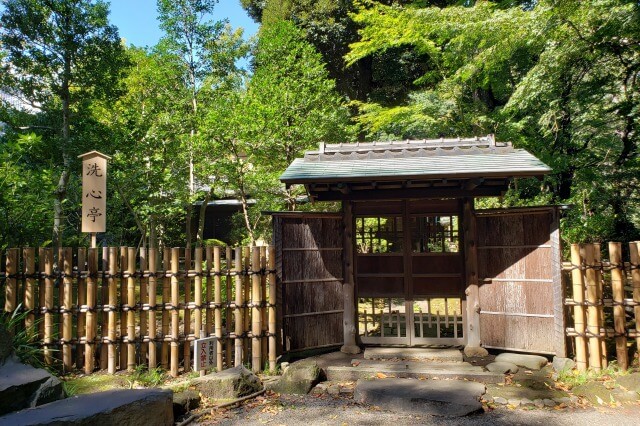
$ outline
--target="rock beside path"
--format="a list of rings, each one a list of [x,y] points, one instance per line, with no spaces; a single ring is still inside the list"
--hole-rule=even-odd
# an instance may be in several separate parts
[[[320,382],[322,377],[322,371],[316,361],[310,360],[304,360],[291,363],[280,379],[271,389],[277,393],[292,394],[306,394],[310,392],[312,388]]]
[[[259,378],[249,370],[242,365],[219,372],[210,374],[195,379],[190,383],[205,396],[212,399],[234,399],[254,393],[262,389],[262,384]]]
[[[571,370],[575,368],[576,364],[572,359],[560,357],[555,356],[553,359],[552,364],[554,370],[558,373],[569,370]]]
[[[37,369],[29,365],[22,364],[15,358],[9,358],[0,368],[0,415],[27,408],[34,407],[64,398],[64,392],[61,381],[43,369]]]
[[[358,380],[355,387],[354,398],[356,402],[377,406],[383,409],[388,410],[419,415],[428,415],[450,417],[459,417],[482,411],[481,397],[485,392],[485,386],[479,383],[462,381],[447,381],[404,379],[384,379],[380,380]]]
[[[506,374],[509,373],[517,373],[519,369],[518,365],[508,362],[500,361],[498,362],[494,362],[486,365],[487,370],[494,373]]]
[[[507,362],[532,370],[539,370],[548,363],[548,359],[542,356],[526,354],[510,353],[500,353],[495,359],[496,362]]]
[[[484,357],[488,356],[488,352],[485,348],[481,347],[473,346],[465,346],[464,349],[464,355],[467,357],[471,358],[480,357]]]
[[[13,341],[12,343],[13,338],[10,332],[0,323],[0,365],[1,367],[10,356],[12,352],[13,348]]]

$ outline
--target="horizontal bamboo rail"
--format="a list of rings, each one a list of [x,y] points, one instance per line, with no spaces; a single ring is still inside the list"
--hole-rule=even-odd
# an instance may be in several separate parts
[[[564,300],[564,305],[573,309],[571,318],[573,325],[566,328],[566,335],[574,339],[576,362],[579,370],[593,369],[597,371],[606,367],[609,358],[607,354],[608,338],[615,347],[615,357],[619,366],[625,371],[629,365],[629,353],[633,348],[628,339],[635,339],[635,351],[640,357],[640,242],[630,242],[628,248],[629,261],[623,261],[622,243],[611,242],[606,245],[610,260],[601,260],[602,249],[600,244],[571,245],[571,262],[563,262],[563,271],[571,271],[572,295]]]
[[[254,371],[261,371],[266,364],[275,369],[276,357],[276,330],[270,322],[276,311],[274,292],[275,286],[274,247],[244,248],[245,257],[242,248],[224,250],[219,247],[197,248],[188,251],[182,248],[145,249],[108,247],[101,249],[61,248],[56,254],[52,248],[8,249],[5,254],[0,254],[0,288],[5,311],[28,310],[23,327],[36,327],[47,364],[59,363],[65,370],[82,369],[87,375],[98,369],[106,369],[111,373],[141,365],[166,368],[174,376],[190,370],[193,353],[192,342],[198,338],[215,337],[217,342],[215,369],[219,370],[242,364],[250,364]]]

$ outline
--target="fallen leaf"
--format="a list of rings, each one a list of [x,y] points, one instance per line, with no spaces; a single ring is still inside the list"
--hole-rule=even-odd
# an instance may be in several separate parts
[[[382,379],[389,377],[386,374],[382,373],[377,373],[376,376],[377,378]]]

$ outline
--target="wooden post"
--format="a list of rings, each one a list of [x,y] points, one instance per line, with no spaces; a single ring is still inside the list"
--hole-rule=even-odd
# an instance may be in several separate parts
[[[86,330],[85,357],[84,364],[85,374],[91,374],[94,368],[95,347],[96,329],[96,318],[97,314],[95,311],[97,290],[98,253],[96,248],[90,248],[88,251],[88,269],[86,303],[87,307],[86,320]]]
[[[573,310],[574,312],[574,325],[577,335],[575,339],[576,351],[576,366],[579,371],[586,371],[588,367],[587,362],[587,340],[585,334],[586,329],[585,324],[584,297],[585,293],[582,269],[582,259],[580,255],[580,246],[577,244],[571,244],[571,262],[573,268],[571,274],[572,279],[573,299],[575,303]]]
[[[171,298],[171,277],[167,275],[171,268],[170,264],[171,254],[171,250],[165,247],[163,250],[163,277],[162,302],[163,306],[162,315],[162,341],[161,364],[162,368],[166,370],[169,368],[169,352],[170,344],[166,339],[170,334],[170,313],[167,307],[170,306]]]
[[[585,272],[588,304],[587,311],[588,316],[587,323],[587,327],[589,334],[589,367],[597,371],[601,371],[601,356],[600,333],[598,309],[597,303],[598,301],[598,290],[595,266],[595,248],[591,243],[585,246],[586,269]]]
[[[604,321],[603,289],[603,278],[601,270],[601,245],[598,243],[594,243],[594,262],[597,269],[595,270],[596,276],[597,299],[598,303],[597,309],[598,315],[598,326],[601,333],[605,333],[600,338],[600,345],[601,349],[600,353],[601,357],[601,364],[602,368],[606,368],[608,364],[607,355],[606,338],[605,340],[606,332]]]
[[[171,331],[171,336],[170,373],[172,377],[178,377],[179,347],[179,315],[178,311],[179,303],[179,281],[178,277],[180,248],[172,248],[171,251]]]
[[[53,248],[44,248],[44,269],[45,279],[44,296],[45,306],[44,321],[44,354],[45,362],[48,366],[53,364],[53,355],[50,346],[52,345],[53,329],[54,287],[53,268]]]
[[[202,326],[202,248],[197,246],[194,250],[195,252],[194,267],[196,275],[195,278],[194,298],[195,308],[194,319],[195,323],[194,328],[194,335],[196,339],[203,337],[201,334]],[[203,369],[199,372],[202,377],[206,374],[206,370]],[[198,356],[196,353],[194,356]]]
[[[38,335],[40,340],[44,341],[44,313],[43,309],[45,308],[45,248],[38,248],[38,270],[39,274],[38,283],[38,300],[37,304],[38,310],[37,314],[39,320],[38,327]]]
[[[108,305],[109,291],[109,280],[105,276],[105,272],[107,272],[109,267],[109,247],[102,247],[102,271],[103,273],[100,286],[101,292],[101,296],[100,303],[103,307],[99,317],[101,334],[100,332],[102,338],[100,348],[100,369],[104,370],[108,368],[108,346],[107,342],[109,334],[108,323],[108,312],[104,310],[104,307]]]
[[[17,307],[18,293],[18,286],[16,276],[18,268],[18,261],[19,249],[11,248],[7,249],[6,266],[5,272],[6,270],[5,307],[5,312],[14,312]]]
[[[128,304],[127,278],[125,278],[124,273],[127,269],[128,251],[128,247],[120,247],[120,258],[119,271],[121,275],[120,282],[120,293],[121,307]],[[123,339],[127,334],[127,313],[119,309],[120,332],[119,345],[120,354],[119,369],[125,369],[128,363],[128,359],[127,352],[128,346],[124,343]]]
[[[471,198],[465,198],[463,202],[463,234],[466,284],[467,286],[465,291],[466,301],[466,330],[462,333],[468,347],[480,347],[481,343],[480,322],[479,288],[477,260],[477,233],[476,218],[474,208],[474,200]]]
[[[213,312],[211,308],[210,309],[210,304],[213,300],[213,283],[214,279],[211,278],[211,273],[213,262],[213,247],[209,246],[205,248],[206,266],[207,275],[206,280],[206,290],[205,301],[206,305],[205,312],[205,337],[210,337],[212,333],[213,327]],[[222,344],[218,341],[218,347]],[[218,279],[220,278],[218,274]]]
[[[63,281],[63,305],[61,309],[63,319],[62,338],[62,345],[63,367],[65,372],[69,372],[73,369],[72,350],[71,344],[73,328],[72,299],[73,282],[72,281],[73,265],[72,248],[61,248],[62,255],[61,260],[63,267],[64,274]]]
[[[136,282],[134,274],[136,269],[136,247],[129,247],[127,251],[127,304],[129,305],[129,309],[126,314],[127,322],[127,371],[134,371],[136,364],[136,350],[135,315],[135,311],[134,309],[136,296],[135,293],[135,286]],[[121,346],[125,346],[123,342]]]
[[[262,368],[261,364],[262,360],[261,344],[262,324],[262,307],[260,266],[260,247],[253,246],[252,251],[251,264],[252,276],[252,289],[251,293],[252,311],[251,315],[252,323],[252,368],[253,372],[259,372]]]
[[[275,247],[269,245],[268,254],[268,265],[269,273],[268,277],[269,285],[269,368],[271,372],[276,372],[277,348],[277,341],[276,336],[277,332],[276,305],[276,285],[275,262]]]
[[[228,246],[225,248],[226,264],[226,272],[225,283],[226,297],[225,320],[225,326],[227,333],[227,337],[225,340],[225,354],[226,364],[228,368],[231,367],[232,353],[232,348],[230,334],[233,326],[230,304],[233,300],[233,285],[231,276],[232,266],[232,248]]]
[[[234,366],[240,366],[243,362],[243,337],[242,335],[244,330],[243,326],[244,314],[242,307],[243,307],[243,282],[241,274],[242,270],[242,248],[239,247],[235,249],[235,291],[236,293],[234,315],[235,321],[235,351]]]
[[[116,342],[117,336],[116,332],[117,322],[116,314],[117,296],[117,285],[115,277],[117,273],[117,258],[118,252],[116,247],[110,247],[109,250],[108,262],[109,266],[108,291],[108,302],[109,306],[108,317],[108,371],[111,375],[116,373]]]
[[[84,365],[84,346],[80,344],[80,340],[86,337],[86,317],[87,295],[86,278],[82,277],[86,271],[85,267],[86,261],[86,248],[80,247],[77,252],[77,289],[78,293],[77,304],[78,308],[77,319],[77,331],[78,343],[76,343],[76,368],[81,369]]]
[[[144,276],[148,271],[148,253],[146,247],[140,247],[140,270],[142,274],[139,280],[140,286],[139,304],[140,308],[139,315],[140,329],[139,338],[140,346],[139,363],[144,364],[148,362],[149,343],[144,341],[147,339],[149,332],[148,314],[142,309],[145,302],[149,300],[148,289],[148,278]]]
[[[24,294],[24,307],[28,312],[25,321],[25,327],[29,329],[33,328],[35,323],[35,316],[34,312],[35,308],[35,284],[36,280],[34,276],[35,274],[35,248],[24,248],[23,252],[24,270],[26,276]]]
[[[260,300],[262,301],[262,305],[260,309],[261,315],[261,322],[262,326],[261,333],[261,350],[262,356],[261,365],[265,365],[268,360],[268,310],[265,305],[267,298],[267,292],[266,288],[267,278],[266,270],[267,264],[267,246],[261,246],[260,249]]]
[[[148,296],[149,311],[148,314],[148,332],[149,336],[148,353],[148,363],[150,370],[157,367],[157,347],[156,343],[157,333],[156,316],[157,294],[157,279],[156,275],[157,269],[157,249],[154,247],[149,247],[149,257],[148,261],[149,265]]]
[[[354,261],[353,240],[353,222],[352,205],[349,200],[342,201],[343,224],[344,228],[343,245],[344,266],[343,289],[343,345],[341,348],[341,352],[349,354],[356,354],[360,352],[360,348],[357,346],[356,339],[357,332],[356,321],[355,298],[355,284],[353,261]]]
[[[243,363],[249,364],[250,362],[249,356],[251,347],[250,340],[248,337],[248,333],[251,329],[251,319],[250,315],[251,313],[250,308],[248,305],[251,300],[251,281],[248,272],[250,272],[251,252],[251,248],[246,245],[243,249],[243,293],[244,291],[243,300],[244,305],[243,310],[244,314],[243,329],[243,343],[244,347],[243,354]]]
[[[184,266],[185,274],[184,285],[185,299],[184,322],[184,333],[185,339],[183,349],[184,371],[187,372],[191,371],[191,347],[189,338],[191,333],[191,309],[189,305],[192,299],[192,280],[189,276],[189,272],[191,271],[191,266],[192,255],[191,248],[185,248],[185,261]]]
[[[611,278],[613,298],[614,321],[614,325],[616,336],[616,355],[618,364],[622,370],[628,370],[628,365],[627,339],[625,332],[625,312],[623,304],[624,302],[624,282],[625,278],[624,269],[624,265],[622,261],[621,248],[621,244],[616,242],[609,242],[609,255],[611,267]]]
[[[217,349],[217,358],[216,363],[217,367],[217,371],[222,371],[223,367],[223,356],[222,321],[222,306],[221,283],[221,258],[220,247],[216,246],[213,249],[214,288],[214,302],[215,306],[214,311],[214,324],[215,336],[217,339],[216,351]]]
[[[633,300],[635,304],[634,311],[636,333],[640,333],[640,241],[637,241],[629,243],[630,253],[630,262],[632,270],[631,273],[632,278]],[[638,358],[640,359],[640,337],[636,337],[636,350]]]

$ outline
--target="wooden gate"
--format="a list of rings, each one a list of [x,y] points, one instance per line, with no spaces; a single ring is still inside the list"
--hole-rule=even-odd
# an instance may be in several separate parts
[[[343,345],[343,255],[343,223],[341,214],[325,213],[273,213],[273,235],[276,253],[276,262],[278,293],[278,304],[283,307],[279,311],[279,327],[281,331],[282,352],[294,352],[311,349]]]
[[[479,290],[481,344],[486,347],[565,356],[566,348],[563,326],[563,293],[561,281],[561,258],[558,223],[558,213],[555,207],[531,208],[477,211]]]

